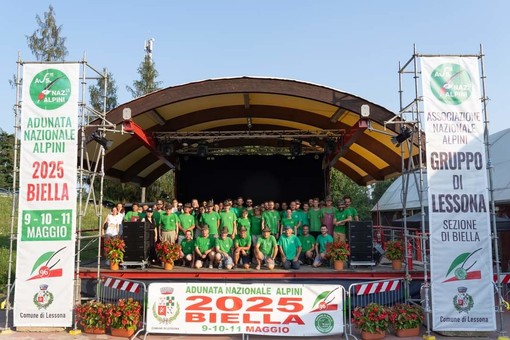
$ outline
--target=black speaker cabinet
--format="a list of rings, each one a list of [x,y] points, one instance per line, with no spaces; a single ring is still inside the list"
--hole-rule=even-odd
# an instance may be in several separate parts
[[[371,221],[353,221],[349,222],[348,231],[348,240],[351,251],[351,254],[349,260],[350,265],[354,266],[361,265],[367,265],[371,266],[375,265],[373,257],[373,227]]]
[[[124,262],[145,261],[148,257],[148,243],[147,232],[145,229],[145,223],[141,222],[123,222],[123,232],[122,236],[125,243]]]

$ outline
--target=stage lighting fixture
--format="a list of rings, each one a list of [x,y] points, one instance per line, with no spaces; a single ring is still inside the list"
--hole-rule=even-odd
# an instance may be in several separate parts
[[[325,150],[325,154],[332,154],[336,149],[335,140],[331,139],[328,139],[326,142]]]
[[[248,129],[251,129],[252,127],[252,119],[251,117],[247,117],[247,125]]]
[[[366,118],[368,118],[370,115],[370,109],[369,105],[365,104],[361,106],[361,117]]]
[[[398,135],[391,137],[391,140],[393,144],[395,144],[396,147],[398,147],[411,136],[411,130],[407,127],[403,127],[401,131]]]
[[[300,141],[296,140],[291,142],[289,152],[290,150],[290,155],[293,157],[299,156],[302,152],[302,146]]]
[[[94,131],[91,136],[94,141],[95,141],[99,144],[106,150],[112,146],[113,142],[109,140],[102,136],[101,135],[99,131]]]
[[[172,142],[167,142],[163,144],[162,151],[163,154],[168,157],[172,155],[174,152],[174,146]]]
[[[197,156],[202,157],[206,157],[208,153],[208,145],[202,142],[198,144],[197,151]]]
[[[189,142],[186,140],[182,140],[181,144],[182,144],[183,147],[188,147],[189,146]]]

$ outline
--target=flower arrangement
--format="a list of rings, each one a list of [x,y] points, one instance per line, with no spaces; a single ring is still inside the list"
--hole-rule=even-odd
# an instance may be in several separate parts
[[[411,329],[419,327],[423,320],[423,311],[419,306],[407,304],[398,304],[390,308],[390,314],[389,318],[392,325],[395,330],[407,329]]]
[[[140,303],[132,298],[126,299],[119,299],[116,305],[110,304],[106,309],[106,322],[111,328],[122,329],[128,329],[135,330],[138,326],[140,320],[141,312],[141,307]]]
[[[358,329],[365,332],[374,333],[379,333],[384,332],[388,329],[390,325],[389,318],[389,312],[388,308],[379,304],[375,303],[371,303],[363,307],[356,307],[352,314],[352,321]]]
[[[338,241],[336,242],[327,243],[326,246],[326,253],[327,257],[334,261],[343,261],[347,260],[348,256],[350,255],[350,251],[349,244],[343,241]]]
[[[109,238],[111,239],[106,239],[104,243],[104,250],[107,260],[111,262],[112,263],[118,263],[116,264],[123,262],[123,258],[125,249],[125,243],[123,239],[117,238]]]
[[[157,244],[156,245],[156,252],[157,256],[162,262],[171,263],[172,263],[180,257],[181,248],[179,244],[173,243],[168,242],[170,241],[164,241]]]
[[[385,255],[387,259],[392,260],[402,260],[404,256],[404,246],[402,241],[400,240],[393,240],[395,241],[390,241],[386,242],[385,247]]]
[[[106,320],[106,311],[108,306],[98,301],[92,300],[84,304],[80,304],[75,307],[75,312],[81,326],[85,328],[92,328],[105,329],[107,325]]]

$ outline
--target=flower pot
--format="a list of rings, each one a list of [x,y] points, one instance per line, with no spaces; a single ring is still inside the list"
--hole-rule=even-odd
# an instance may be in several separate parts
[[[336,260],[333,262],[334,268],[334,269],[338,271],[342,271],[344,268],[344,261],[340,260]]]
[[[361,338],[364,340],[371,340],[384,339],[386,334],[383,330],[383,332],[373,333],[369,332],[361,331]]]
[[[400,329],[396,330],[396,333],[397,337],[414,337],[419,336],[420,331],[419,327],[414,327],[416,328],[406,329]]]
[[[105,334],[105,328],[100,328],[88,327],[84,327],[83,332],[89,334]]]
[[[110,262],[110,270],[119,270],[119,263]]]
[[[164,265],[164,269],[167,270],[173,270],[174,265],[173,262],[165,262]]]
[[[402,260],[392,260],[392,269],[395,270],[401,270],[402,268]]]
[[[129,338],[134,334],[135,330],[135,329],[114,328],[111,328],[111,334],[112,336]]]

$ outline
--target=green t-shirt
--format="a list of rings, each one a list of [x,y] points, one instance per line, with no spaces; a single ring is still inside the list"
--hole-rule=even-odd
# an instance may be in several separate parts
[[[333,237],[327,233],[325,237],[321,234],[317,236],[317,242],[319,246],[319,253],[322,253],[326,251],[326,244],[329,243],[333,242]]]
[[[302,235],[298,236],[301,242],[302,246],[302,252],[305,252],[313,248],[315,244],[315,238],[313,235],[309,234],[306,236]]]
[[[216,239],[216,247],[223,252],[227,253],[227,254],[231,255],[231,251],[233,246],[233,242],[232,238],[228,237],[224,239],[220,238]]]
[[[127,222],[137,221],[141,220],[140,214],[139,212],[129,211],[129,213],[128,211],[124,217],[124,221]]]
[[[191,227],[195,225],[195,218],[193,215],[189,214],[183,214],[179,216],[182,227],[182,228],[186,230],[191,228]]]
[[[315,232],[320,231],[321,223],[321,210],[319,209],[315,210],[311,208],[308,212],[308,218],[310,222],[309,226],[309,230]]]
[[[214,247],[215,239],[210,237],[204,237],[200,236],[202,237],[197,237],[195,241],[195,245],[202,254],[208,250],[213,248]]]
[[[336,221],[341,221],[349,217],[350,216],[350,211],[345,209],[341,211],[339,210],[338,209],[335,213],[335,217]],[[346,233],[346,225],[335,225],[334,228],[334,232],[341,233]]]
[[[237,226],[238,232],[239,234],[240,228],[244,226],[247,230],[247,235],[251,235],[251,223],[249,218],[244,218],[240,217],[242,218],[238,218],[237,222]]]
[[[220,216],[216,211],[212,211],[211,213],[206,212],[201,215],[200,220],[201,225],[207,225],[209,228],[210,235],[217,235],[218,233],[218,221],[220,220]]]
[[[179,217],[175,214],[171,213],[169,214],[165,213],[161,215],[161,227],[162,231],[175,231],[177,227],[177,223],[180,222]]]
[[[161,222],[161,216],[162,212],[158,211],[155,210],[153,213],[153,217],[156,223],[156,225],[159,225]]]
[[[276,254],[273,254],[274,248],[277,244],[276,239],[273,235],[271,235],[267,238],[261,237],[258,238],[257,243],[259,247],[260,252],[266,256],[270,256],[272,257]]]
[[[245,238],[243,238],[239,235],[238,234],[235,238],[234,243],[236,248],[239,247],[250,247],[251,245],[251,237],[247,235]],[[250,253],[250,249],[249,249],[245,251],[248,255]]]
[[[354,218],[358,216],[358,214],[357,210],[353,207],[352,206],[350,207],[345,209],[344,211],[349,211],[351,216],[352,216],[352,217],[354,221]]]
[[[253,215],[252,217],[251,215],[251,234],[254,235],[261,235],[262,233],[262,217]]]
[[[271,234],[277,234],[278,232],[278,224],[280,220],[280,216],[279,212],[275,210],[271,211],[268,210],[263,212],[262,217],[265,226],[269,228],[271,230]]]
[[[299,222],[295,219],[292,217],[290,218],[283,218],[281,222],[282,228],[284,229],[288,226],[292,227],[293,229],[297,226]]]
[[[302,246],[300,241],[298,237],[294,235],[286,236],[288,235],[284,234],[279,238],[278,243],[278,245],[282,248],[283,252],[287,258],[289,260],[294,258],[297,254],[297,249]]]
[[[233,233],[234,223],[237,219],[237,217],[235,213],[231,211],[225,212],[227,211],[223,211],[219,213],[220,217],[220,227],[227,227],[228,231],[228,235]]]
[[[301,226],[308,225],[308,227],[310,223],[308,217],[308,213],[302,210],[297,210],[299,218],[300,223],[301,221]],[[300,229],[301,231],[301,228]]]
[[[184,239],[181,241],[181,245],[182,251],[184,255],[193,254],[195,246],[195,240],[191,239],[190,240]]]

